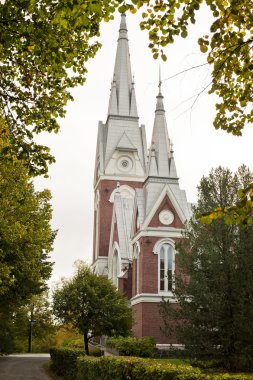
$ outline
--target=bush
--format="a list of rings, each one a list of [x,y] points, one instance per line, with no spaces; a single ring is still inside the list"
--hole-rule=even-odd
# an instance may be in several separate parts
[[[89,349],[89,355],[92,356],[99,357],[103,356],[104,352],[98,347],[94,346],[95,347],[90,346]]]
[[[156,350],[155,342],[153,338],[151,337],[143,337],[139,339],[137,339],[133,337],[129,337],[125,338],[121,337],[122,338],[108,338],[106,341],[106,347],[111,348],[118,350],[120,355],[127,356],[147,357],[151,358],[154,357]]]
[[[126,380],[124,379],[133,380],[159,380],[175,379],[180,380],[194,380],[199,379],[204,380],[204,377],[197,377],[201,374],[199,369],[194,369],[193,367],[189,366],[171,364],[160,360],[131,357],[124,357],[108,356],[99,359],[97,358],[86,357],[78,359],[78,373],[77,380],[86,380],[84,379],[93,380]]]
[[[52,370],[58,375],[62,376],[64,380],[76,380],[77,372],[77,358],[85,355],[85,351],[84,349],[80,349],[62,348],[55,347],[50,349],[50,354],[52,362]]]
[[[230,374],[226,373],[218,374],[210,374],[204,373],[198,368],[194,368],[189,365],[176,365],[164,360],[149,359],[132,357],[122,357],[110,356],[99,358],[86,357],[78,358],[78,369],[77,380],[137,380],[135,379],[142,380],[252,380],[253,376],[245,374]]]

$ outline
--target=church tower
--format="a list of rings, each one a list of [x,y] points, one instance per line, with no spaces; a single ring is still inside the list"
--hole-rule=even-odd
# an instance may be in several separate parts
[[[191,210],[184,191],[180,189],[173,153],[173,146],[168,132],[160,80],[157,98],[151,146],[149,152],[147,168],[147,176],[141,189],[137,189],[133,214],[133,221],[131,239],[133,246],[132,291],[131,305],[134,313],[136,322],[133,328],[135,336],[139,338],[143,336],[153,336],[158,344],[175,344],[178,342],[172,337],[168,343],[168,337],[164,336],[161,330],[163,323],[159,310],[159,305],[163,297],[175,302],[173,297],[174,275],[178,269],[177,265],[175,243],[182,238],[182,232],[185,222],[191,217]]]
[[[176,242],[181,239],[186,220],[191,217],[191,208],[187,200],[185,191],[180,189],[174,157],[173,145],[168,132],[160,78],[158,93],[156,100],[155,114],[151,145],[148,153],[147,149],[145,127],[139,123],[134,84],[131,68],[125,14],[121,18],[115,63],[112,81],[107,118],[105,123],[99,122],[94,180],[94,235],[93,268],[96,273],[108,276],[122,293],[126,294],[132,307],[135,320],[133,332],[136,337],[153,336],[158,344],[177,344],[175,339],[168,340],[163,334],[161,328],[163,323],[159,311],[159,304],[163,297],[176,305],[173,297],[174,275],[177,271]]]
[[[126,16],[122,14],[121,19],[113,77],[111,87],[107,119],[105,123],[99,122],[98,129],[97,145],[95,166],[94,181],[95,204],[94,211],[93,268],[97,273],[106,275],[108,271],[108,254],[115,193],[124,195],[125,199],[133,199],[135,194],[135,188],[141,187],[146,177],[146,159],[147,155],[145,125],[139,126],[139,120],[137,108],[134,84],[131,68],[126,20]]]

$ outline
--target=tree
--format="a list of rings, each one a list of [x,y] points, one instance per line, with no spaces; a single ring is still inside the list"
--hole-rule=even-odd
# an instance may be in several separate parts
[[[20,160],[12,160],[8,161],[0,159],[0,279],[0,313],[4,313],[9,308],[16,308],[27,303],[31,297],[44,291],[47,287],[46,282],[50,277],[53,265],[49,260],[49,254],[53,247],[53,242],[56,234],[51,228],[50,223],[52,215],[52,209],[50,203],[51,195],[48,190],[36,192],[30,179],[26,168]],[[6,127],[0,118],[0,150],[9,145],[8,135]]]
[[[166,60],[166,56],[162,50],[164,46],[174,42],[175,36],[187,37],[189,24],[194,24],[196,20],[196,12],[200,9],[201,3],[206,3],[213,17],[213,22],[210,26],[210,33],[198,39],[201,52],[207,53],[207,64],[212,65],[212,79],[209,92],[218,95],[221,101],[216,104],[216,115],[213,126],[217,129],[222,129],[239,136],[246,123],[253,123],[252,94],[253,59],[252,16],[253,0],[190,0],[166,0],[134,0],[119,8],[123,12],[127,9],[134,11],[144,5],[148,8],[142,14],[144,19],[141,23],[141,28],[149,30],[150,47],[156,59],[161,52],[162,59]],[[197,99],[200,94],[196,94]]]
[[[51,345],[55,345],[56,339],[56,329],[50,309],[47,292],[46,292],[36,296],[33,296],[29,303],[13,310],[8,314],[0,314],[0,323],[1,327],[0,334],[0,352],[8,353],[11,352],[27,352],[28,344],[28,339],[30,332],[30,328],[31,310],[33,310],[33,321],[35,321],[32,327],[32,347],[34,352],[48,352]]]
[[[85,350],[89,354],[88,342],[92,337],[104,335],[111,336],[127,336],[130,332],[133,323],[132,312],[128,305],[126,298],[119,293],[114,285],[106,278],[92,273],[91,269],[83,265],[79,265],[76,273],[72,279],[66,280],[62,280],[61,284],[53,291],[53,312],[62,324],[70,324],[75,328],[83,335]]]
[[[95,55],[101,44],[94,38],[99,36],[100,22],[108,21],[115,10],[116,1],[102,0],[85,1],[43,0],[36,1],[30,0],[5,0],[0,2],[0,60],[1,64],[0,87],[0,110],[3,111],[10,130],[11,145],[17,157],[27,162],[30,173],[37,174],[47,174],[47,164],[54,161],[48,148],[37,144],[34,140],[34,134],[43,131],[58,132],[59,126],[57,118],[64,116],[67,101],[72,99],[69,89],[84,83],[86,73],[85,62]]]
[[[228,225],[222,220],[216,220],[211,224],[202,224],[193,218],[187,226],[184,239],[178,246],[178,263],[180,270],[176,273],[174,294],[179,304],[178,309],[172,309],[168,301],[163,300],[161,304],[161,312],[165,322],[165,330],[168,335],[175,330],[180,342],[185,344],[192,353],[198,357],[205,356],[218,357],[230,369],[252,369],[253,347],[252,349],[253,333],[253,226],[244,227]],[[194,213],[202,212],[208,208],[223,207],[236,201],[237,197],[237,188],[251,182],[253,175],[246,167],[242,165],[234,175],[227,169],[220,168],[211,171],[208,177],[203,177],[199,187],[199,197]]]
[[[141,28],[149,30],[150,47],[155,59],[161,52],[162,59],[167,60],[162,47],[174,42],[176,36],[187,38],[189,23],[195,23],[195,15],[203,1],[209,7],[214,19],[210,29],[210,35],[199,39],[200,50],[204,53],[208,52],[206,64],[210,64],[213,68],[210,92],[218,95],[222,101],[216,105],[217,113],[214,123],[215,128],[221,128],[239,136],[246,123],[253,121],[252,98],[252,12],[253,5],[252,0],[176,0],[128,0],[101,0],[86,1],[42,0],[37,1],[29,0],[3,0],[0,4],[0,42],[1,46],[0,59],[1,64],[0,87],[0,109],[3,111],[11,132],[11,146],[16,156],[26,162],[31,174],[47,174],[47,164],[54,161],[47,147],[39,145],[34,141],[34,134],[42,131],[57,132],[59,128],[57,118],[65,116],[65,108],[67,101],[72,99],[69,89],[84,83],[87,72],[85,62],[94,56],[101,45],[96,39],[99,35],[101,22],[110,20],[117,9],[121,12],[129,10],[134,13],[140,8],[145,7]],[[10,154],[9,147],[2,154]]]

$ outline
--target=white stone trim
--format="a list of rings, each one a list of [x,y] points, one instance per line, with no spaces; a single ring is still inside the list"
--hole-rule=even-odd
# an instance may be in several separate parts
[[[167,194],[179,217],[183,224],[187,219],[187,218],[184,213],[179,204],[174,194],[170,188],[169,185],[166,185],[159,196],[149,213],[144,222],[143,227],[143,228],[147,228],[152,219],[160,205],[166,194]]]
[[[156,243],[153,250],[153,253],[158,255],[158,290],[159,294],[165,294],[169,292],[167,291],[160,290],[160,250],[164,244],[168,244],[172,249],[172,288],[174,291],[175,287],[175,282],[173,281],[173,277],[175,273],[175,253],[176,255],[175,248],[175,244],[173,240],[164,238],[156,242]],[[166,277],[165,275],[164,281],[164,285],[165,289],[168,284]],[[168,256],[166,255],[165,254],[164,261],[164,263],[165,267],[168,259]]]
[[[124,176],[116,175],[103,175],[101,174],[94,188],[94,190],[96,190],[101,180],[105,180],[118,181],[127,181],[140,182],[144,182],[145,178],[143,177]]]
[[[157,303],[161,302],[164,297],[167,300],[173,300],[175,304],[177,302],[172,292],[164,292],[164,295],[159,294],[147,293],[142,293],[137,295],[130,300],[131,306],[141,303]]]
[[[135,191],[131,186],[124,184],[125,185],[120,185],[120,186],[115,188],[111,194],[109,200],[109,202],[114,203],[114,201],[115,193],[118,192],[122,195],[123,198],[128,198],[133,199],[135,196]]]
[[[153,248],[153,253],[155,254],[159,254],[159,250],[162,245],[166,243],[170,244],[173,248],[174,250],[175,248],[175,244],[174,240],[173,240],[169,238],[165,238],[158,240],[155,244]]]
[[[132,238],[132,242],[134,243],[140,239],[142,237],[153,237],[168,238],[166,239],[173,238],[182,238],[182,234],[183,230],[176,229],[172,227],[173,228],[168,228],[160,227],[158,228],[152,228],[142,229],[136,233],[136,235]]]
[[[108,276],[108,257],[106,256],[98,256],[95,261],[91,266],[91,267],[94,272],[95,273],[100,275],[104,275]]]

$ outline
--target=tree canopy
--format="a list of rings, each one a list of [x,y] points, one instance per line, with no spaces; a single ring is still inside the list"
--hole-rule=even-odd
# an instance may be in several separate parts
[[[222,220],[216,220],[211,224],[202,224],[193,218],[187,227],[183,241],[177,246],[179,271],[176,273],[174,294],[179,303],[179,308],[172,309],[168,301],[162,301],[161,310],[166,326],[165,330],[169,334],[175,329],[179,341],[186,344],[187,348],[198,357],[205,356],[218,358],[230,369],[252,369],[253,313],[253,226],[243,227],[227,224]],[[203,177],[199,187],[199,196],[197,205],[194,211],[198,213],[210,208],[226,206],[237,201],[237,187],[244,187],[253,180],[253,174],[244,165],[234,174],[227,169],[219,168],[211,171],[208,177]],[[176,322],[174,328],[172,321]]]
[[[106,278],[92,273],[91,269],[83,265],[79,265],[76,273],[72,279],[67,280],[63,280],[53,293],[53,312],[60,322],[64,324],[69,324],[75,328],[83,335],[85,348],[87,354],[89,353],[88,342],[92,337],[101,335],[114,336],[120,335],[125,336],[130,333],[133,321],[132,312],[128,305],[126,298],[119,293],[114,285]]]
[[[52,269],[52,264],[49,259],[49,254],[52,250],[55,233],[51,228],[50,224],[52,215],[52,211],[50,203],[51,196],[50,192],[46,190],[39,192],[35,191],[32,183],[28,175],[26,168],[21,161],[17,160],[15,162],[11,161],[0,160],[0,275],[0,312],[8,306],[13,305],[17,307],[27,302],[33,295],[41,293],[46,287],[46,282],[50,277]],[[9,145],[8,134],[2,121],[0,118],[0,149]]]
[[[129,10],[133,13],[143,8],[141,28],[149,30],[150,47],[155,59],[160,55],[166,60],[163,48],[174,41],[176,36],[187,38],[189,23],[195,23],[196,13],[205,2],[213,16],[213,22],[210,26],[210,33],[206,36],[200,36],[199,43],[201,51],[207,54],[207,62],[212,68],[212,79],[209,92],[217,94],[220,100],[216,105],[217,111],[214,123],[215,128],[221,128],[238,136],[246,124],[253,121],[252,98],[252,48],[253,44],[252,33],[252,0],[168,0],[130,0],[126,2],[122,0],[65,1],[61,0],[21,0],[15,1],[5,0],[0,3],[0,60],[1,64],[0,87],[0,107],[10,128],[10,137],[15,156],[25,161],[30,172],[34,174],[47,174],[47,164],[54,161],[47,147],[37,144],[34,139],[34,134],[44,131],[55,132],[59,131],[59,117],[65,116],[67,100],[72,100],[70,89],[85,82],[87,72],[86,61],[94,56],[101,45],[98,40],[101,22],[111,20],[117,8],[121,13]],[[8,146],[1,155],[9,154],[11,150]]]

